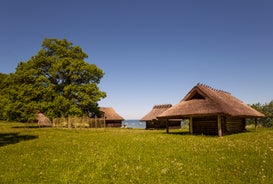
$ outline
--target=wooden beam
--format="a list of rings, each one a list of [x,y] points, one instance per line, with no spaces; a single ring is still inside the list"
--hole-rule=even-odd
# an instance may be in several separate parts
[[[106,116],[103,116],[104,129],[105,132],[106,124]]]
[[[218,115],[218,119],[217,117],[218,121],[217,119],[218,127],[218,136],[221,137],[222,137],[222,132],[221,119],[221,115]]]
[[[167,118],[166,121],[166,132],[169,133],[169,122]]]
[[[190,117],[189,122],[189,133],[192,134],[193,132],[193,124],[192,117]]]

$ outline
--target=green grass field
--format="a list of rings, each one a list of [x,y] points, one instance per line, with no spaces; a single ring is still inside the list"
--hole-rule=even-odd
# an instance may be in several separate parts
[[[171,130],[171,134],[166,134],[164,130],[152,130],[122,129],[118,128],[114,129],[63,129],[39,128],[34,126],[26,127],[25,124],[0,122],[0,183],[127,183],[223,183],[273,183],[273,129],[265,129],[261,128],[256,132],[250,128],[248,132],[226,136],[219,138],[215,136],[189,135],[186,130]]]

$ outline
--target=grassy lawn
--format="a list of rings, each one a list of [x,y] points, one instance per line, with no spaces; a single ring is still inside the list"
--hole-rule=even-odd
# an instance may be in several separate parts
[[[119,129],[63,129],[39,128],[34,126],[26,127],[25,124],[0,122],[0,183],[127,183],[223,183],[273,183],[273,129],[260,129],[256,132],[251,129],[247,132],[223,137],[189,135],[186,130],[171,130],[171,134],[166,134],[164,130],[155,130]]]

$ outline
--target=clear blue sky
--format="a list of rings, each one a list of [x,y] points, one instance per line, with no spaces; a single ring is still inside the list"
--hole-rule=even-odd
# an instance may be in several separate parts
[[[63,0],[0,0],[0,73],[13,73],[19,61],[26,61],[36,54],[41,48],[41,44],[44,38],[65,38],[82,48],[90,57],[85,61],[96,64],[106,73],[99,86],[103,91],[107,92],[107,97],[98,103],[102,106],[112,107],[122,116],[127,119],[137,119],[149,112],[154,105],[167,103],[176,104],[199,82],[230,92],[236,97],[249,104],[260,102],[265,103],[273,100],[273,0],[127,0],[79,0],[75,1]]]

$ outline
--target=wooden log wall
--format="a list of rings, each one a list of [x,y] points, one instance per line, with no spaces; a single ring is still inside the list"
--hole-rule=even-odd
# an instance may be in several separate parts
[[[122,125],[122,121],[118,121],[120,120],[116,121],[106,121],[105,125],[106,123],[106,127],[121,127]]]
[[[226,118],[226,127],[227,133],[238,133],[243,131],[244,129],[245,131],[245,119],[243,118]]]
[[[204,116],[200,117],[194,117],[192,118],[193,126],[193,133],[202,134],[208,134],[217,135],[218,133],[218,127],[217,120],[217,116]]]
[[[159,120],[154,120],[152,121],[146,121],[146,129],[165,129],[167,125],[167,120],[163,120],[157,121]],[[168,124],[169,128],[175,129],[173,128],[181,128],[181,121],[169,121]]]

